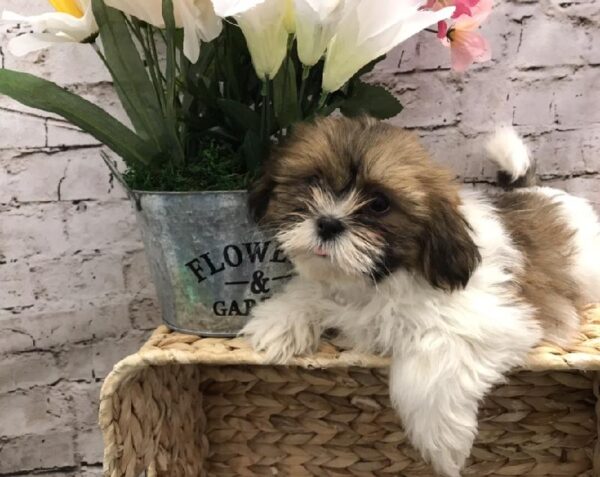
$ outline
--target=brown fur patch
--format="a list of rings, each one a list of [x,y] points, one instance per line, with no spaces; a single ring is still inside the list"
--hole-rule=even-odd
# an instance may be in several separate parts
[[[581,304],[577,286],[571,274],[574,250],[573,239],[574,232],[562,217],[558,205],[546,196],[533,192],[507,192],[496,199],[496,205],[506,227],[519,250],[523,253],[525,260],[524,268],[517,278],[523,298],[537,308],[537,317],[544,328],[545,335],[555,341],[562,342],[567,341],[575,330],[577,307]]]

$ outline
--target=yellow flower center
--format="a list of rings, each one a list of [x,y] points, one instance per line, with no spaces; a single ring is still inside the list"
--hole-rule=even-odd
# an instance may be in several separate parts
[[[50,4],[59,12],[65,13],[73,16],[77,18],[83,17],[83,13],[81,9],[77,0],[49,0]]]

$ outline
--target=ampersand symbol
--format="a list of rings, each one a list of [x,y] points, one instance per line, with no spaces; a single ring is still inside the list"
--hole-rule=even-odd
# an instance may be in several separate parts
[[[251,285],[251,292],[255,294],[266,293],[271,290],[266,285],[270,278],[263,278],[265,273],[261,271],[257,271],[253,273]]]

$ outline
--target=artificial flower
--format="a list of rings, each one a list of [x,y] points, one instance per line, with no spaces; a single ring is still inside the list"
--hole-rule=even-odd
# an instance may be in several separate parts
[[[344,12],[344,0],[295,0],[296,14],[296,33],[299,59],[304,65],[311,66],[315,65],[324,54],[328,44],[331,40],[336,32],[336,28]]]
[[[194,64],[199,58],[201,42],[211,41],[221,33],[222,25],[221,19],[217,16],[210,0],[173,0],[174,15],[176,26],[184,29],[183,51],[186,57]],[[106,5],[120,10],[145,22],[163,29],[165,25],[162,9],[162,0],[105,0]]]
[[[233,15],[246,40],[256,73],[261,80],[275,77],[287,53],[288,32],[285,26],[286,2],[281,0],[265,0],[253,7]]]
[[[78,1],[74,0],[49,0],[49,3],[53,6],[56,11],[66,13],[78,18],[83,17],[83,12],[80,5]]]
[[[472,14],[471,9],[477,5],[480,0],[428,0],[423,8],[428,9],[435,11],[439,10],[442,8],[450,6],[454,6],[455,10],[451,18],[457,18],[460,16],[465,14],[470,16]]]
[[[294,7],[294,0],[284,0],[286,3],[286,10],[284,16],[284,25],[286,29],[289,34],[294,34],[296,31],[296,25],[295,23],[296,19],[296,15]]]
[[[244,12],[250,9],[259,4],[263,3],[266,0],[212,0],[215,12],[218,16],[223,18],[228,17],[234,16]]]
[[[326,93],[338,90],[361,68],[373,60],[385,54],[399,44],[420,31],[442,20],[449,18],[454,13],[454,7],[446,7],[437,11],[423,10],[424,0],[380,0],[375,9],[372,0],[346,0],[344,7],[344,14],[337,27],[337,32],[328,46],[326,55],[323,78],[323,89]]]
[[[471,10],[470,15],[464,14],[455,20],[454,24],[448,27],[445,21],[438,25],[438,35],[442,40],[443,44],[451,48],[451,57],[452,69],[459,72],[463,72],[475,62],[483,62],[491,59],[491,49],[488,41],[477,31],[481,25],[491,13],[493,5],[493,0],[480,0]]]
[[[104,0],[105,4],[110,7],[117,9],[127,14],[145,22],[160,28],[164,28],[165,25],[162,10],[162,0]],[[174,10],[178,9],[177,8],[176,2],[174,0]]]
[[[41,50],[58,43],[75,42],[79,43],[88,40],[96,34],[98,30],[93,14],[90,0],[51,0],[50,2],[56,11],[33,16],[25,16],[9,11],[2,12],[2,19],[6,21],[25,24],[30,28],[29,32],[11,39],[8,44],[8,51],[15,56],[23,56],[31,52]]]

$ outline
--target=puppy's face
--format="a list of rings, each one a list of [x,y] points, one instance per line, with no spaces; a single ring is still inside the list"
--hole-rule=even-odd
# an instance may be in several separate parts
[[[369,119],[328,118],[297,127],[285,144],[272,154],[267,172],[250,193],[250,206],[259,223],[273,230],[283,249],[294,262],[300,272],[318,280],[363,279],[376,283],[400,268],[421,274],[435,287],[450,290],[465,286],[480,257],[477,249],[470,236],[467,224],[458,209],[460,202],[456,187],[447,173],[433,165],[415,137],[406,131]]]

